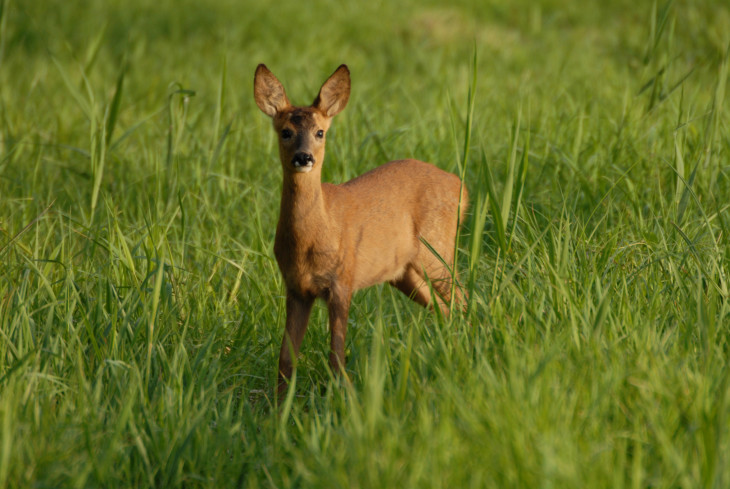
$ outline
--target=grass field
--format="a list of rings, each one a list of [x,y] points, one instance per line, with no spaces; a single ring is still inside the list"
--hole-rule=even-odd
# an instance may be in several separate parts
[[[198,0],[56,2],[0,0],[0,488],[114,487],[703,488],[730,488],[730,210],[730,106],[727,101],[730,5],[719,1],[381,1],[283,0],[276,3]],[[334,379],[327,365],[329,339],[324,306],[316,306],[304,341],[293,394],[282,407],[272,405],[284,315],[283,285],[272,252],[281,181],[274,131],[252,100],[253,73],[261,61],[277,73],[294,103],[309,104],[323,80],[343,61],[351,68],[354,89],[347,109],[335,119],[322,177],[341,183],[391,159],[413,156],[465,176],[473,205],[460,239],[459,272],[471,296],[468,313],[445,319],[422,309],[389,287],[380,285],[354,295],[347,345],[349,383]]]

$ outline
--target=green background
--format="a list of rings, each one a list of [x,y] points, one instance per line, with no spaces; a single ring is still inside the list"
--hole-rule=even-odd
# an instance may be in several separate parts
[[[60,2],[1,0],[0,39],[0,487],[631,487],[730,487],[728,239],[730,187],[728,81],[730,6],[720,1],[414,1],[120,1]],[[459,243],[458,268],[471,299],[468,313],[445,319],[418,307],[385,285],[354,295],[347,344],[349,382],[331,377],[325,307],[316,306],[302,350],[295,387],[283,407],[272,400],[284,314],[283,288],[272,250],[281,180],[274,133],[252,98],[253,70],[262,61],[281,79],[293,103],[310,104],[323,80],[341,63],[349,64],[353,92],[347,109],[333,121],[323,173],[325,181],[345,181],[393,158],[417,157],[464,176],[473,203]]]

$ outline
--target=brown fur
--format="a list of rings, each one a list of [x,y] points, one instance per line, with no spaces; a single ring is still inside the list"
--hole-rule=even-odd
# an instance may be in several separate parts
[[[332,118],[346,106],[350,91],[350,73],[345,65],[340,66],[323,85],[312,107],[292,107],[277,78],[263,65],[259,65],[255,75],[254,96],[259,108],[273,119],[274,127],[279,137],[279,151],[284,176],[279,220],[276,233],[274,252],[287,289],[286,312],[286,329],[279,357],[279,393],[284,392],[306,329],[313,302],[318,297],[327,300],[331,334],[330,366],[337,372],[345,366],[344,346],[351,297],[354,291],[386,281],[423,306],[431,306],[431,296],[426,277],[435,289],[438,307],[447,313],[452,287],[450,270],[423,244],[422,239],[429,243],[447,264],[452,268],[459,211],[463,215],[469,197],[459,178],[428,163],[410,159],[389,162],[341,185],[321,183],[321,173],[327,131]],[[313,161],[310,168],[294,163],[303,154],[309,155]],[[457,287],[455,300],[463,307],[464,300]]]

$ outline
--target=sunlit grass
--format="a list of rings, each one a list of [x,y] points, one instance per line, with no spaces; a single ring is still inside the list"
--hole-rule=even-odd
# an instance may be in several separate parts
[[[727,85],[730,9],[715,2],[459,2],[277,3],[276,7],[235,2],[90,2],[83,4],[5,1],[0,14],[0,487],[727,487],[730,482],[728,285],[730,197]],[[257,63],[265,62],[280,76],[294,103],[309,103],[323,79],[342,61],[350,65],[354,87],[349,107],[334,120],[323,175],[327,181],[342,182],[390,159],[413,156],[464,176],[472,204],[459,241],[459,274],[470,297],[468,312],[444,318],[423,310],[389,287],[380,286],[355,294],[349,320],[347,381],[333,376],[327,365],[326,308],[315,306],[288,405],[272,404],[284,315],[283,288],[272,250],[281,183],[273,130],[252,102],[252,78]]]

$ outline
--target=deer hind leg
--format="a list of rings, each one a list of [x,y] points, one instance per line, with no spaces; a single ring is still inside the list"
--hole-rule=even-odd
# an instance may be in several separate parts
[[[432,279],[432,285],[436,293],[438,299],[443,310],[448,311],[450,302],[452,301],[452,291],[454,306],[464,311],[466,310],[466,301],[463,293],[458,284],[458,278],[455,273],[453,278],[447,270],[442,269],[442,277]],[[454,281],[456,281],[456,285],[454,287]]]
[[[455,307],[463,311],[466,311],[466,302],[464,294],[459,286],[458,276],[455,269],[454,260],[450,253],[442,255],[444,259],[449,265],[447,266],[439,259],[429,252],[429,254],[423,261],[423,266],[426,274],[431,283],[442,310],[448,312],[452,299]]]
[[[389,282],[395,287],[417,303],[425,307],[432,307],[432,295],[426,280],[430,281],[438,307],[444,314],[448,315],[452,292],[452,277],[450,272],[441,261],[434,257],[430,257],[418,267],[410,266],[399,280]],[[453,288],[455,305],[463,311],[466,307],[466,302],[463,294],[458,286]]]
[[[423,270],[410,266],[406,270],[402,277],[389,283],[402,292],[412,300],[417,303],[425,307],[432,307],[431,294],[428,284],[426,280],[426,276]],[[438,305],[442,312],[448,312],[448,307],[445,308],[441,301],[437,300]]]

